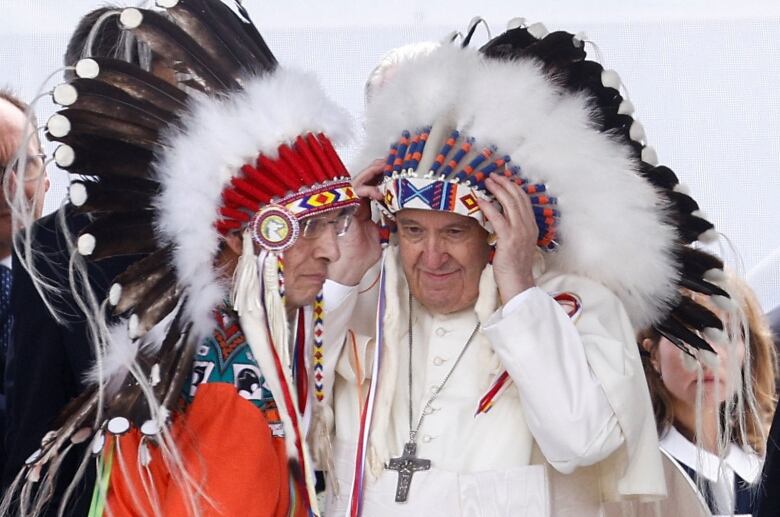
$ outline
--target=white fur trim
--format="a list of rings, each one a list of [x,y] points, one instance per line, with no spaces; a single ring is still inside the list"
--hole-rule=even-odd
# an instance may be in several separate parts
[[[538,22],[530,25],[527,29],[529,33],[537,39],[541,39],[545,37],[549,34],[549,31],[544,24]]]
[[[75,87],[68,83],[64,83],[55,87],[52,93],[52,95],[54,102],[62,106],[69,106],[75,103],[78,98],[78,93]]]
[[[109,291],[109,303],[113,306],[117,305],[121,298],[122,290],[122,286],[117,283],[113,283]]]
[[[632,102],[628,99],[624,99],[620,104],[618,110],[618,114],[625,115],[633,115],[635,108]]]
[[[715,268],[706,271],[703,276],[704,279],[710,282],[718,284],[721,283],[726,282],[727,278],[726,273],[721,269]]]
[[[72,147],[66,144],[62,144],[55,149],[54,156],[55,162],[58,166],[62,168],[66,168],[72,165],[75,160],[75,152]]]
[[[640,143],[644,143],[646,135],[645,136],[645,131],[643,125],[639,121],[635,120],[631,125],[629,132],[629,137],[633,140]]]
[[[709,298],[715,305],[722,310],[728,312],[737,310],[737,306],[735,302],[729,298],[719,295],[714,295]]]
[[[713,229],[709,229],[698,236],[698,240],[706,244],[712,244],[717,242],[719,235],[717,231]]]
[[[688,195],[690,195],[690,189],[687,185],[682,183],[678,183],[678,184],[674,186],[673,191],[683,194]]]
[[[642,150],[641,155],[641,159],[646,163],[653,166],[657,166],[659,163],[659,159],[656,151],[653,147],[649,146],[645,146]]]
[[[96,245],[96,239],[92,234],[86,233],[81,235],[78,239],[77,243],[77,247],[80,255],[84,256],[88,256],[92,254],[94,250]]]
[[[134,339],[140,337],[139,332],[139,324],[140,324],[138,316],[136,314],[132,314],[129,319],[128,326],[128,334],[131,339]]]
[[[70,184],[69,191],[69,197],[72,204],[77,207],[81,207],[87,200],[87,192],[86,188],[84,184],[80,182],[74,182]]]
[[[123,29],[134,29],[141,25],[143,20],[143,16],[141,12],[137,9],[133,8],[128,8],[123,10],[120,16],[120,23]]]
[[[80,78],[84,78],[91,79],[96,78],[99,74],[100,69],[98,63],[94,59],[88,58],[79,60],[76,64],[75,69],[76,75]]]
[[[507,30],[517,29],[526,26],[526,18],[522,17],[516,17],[511,19],[507,23]]]
[[[280,69],[272,73],[247,80],[245,91],[222,98],[199,97],[192,102],[190,112],[183,117],[181,125],[186,131],[172,129],[164,140],[165,150],[155,164],[156,175],[162,186],[161,193],[154,202],[159,212],[157,223],[163,241],[174,244],[174,265],[186,295],[185,318],[193,323],[192,333],[195,342],[210,334],[214,325],[211,313],[228,294],[227,283],[213,266],[220,242],[220,236],[215,227],[223,190],[244,164],[254,163],[259,152],[276,159],[280,143],[292,143],[300,134],[324,132],[334,143],[344,142],[351,132],[349,115],[327,98],[312,74]]]
[[[676,298],[675,282],[678,274],[672,251],[676,241],[676,231],[667,221],[664,201],[655,188],[638,174],[639,165],[628,146],[597,130],[592,118],[588,98],[583,94],[571,94],[553,84],[537,62],[531,60],[501,61],[484,58],[474,50],[444,46],[428,55],[399,65],[395,80],[378,93],[368,108],[366,120],[367,142],[358,159],[357,167],[362,168],[376,158],[386,156],[390,144],[398,139],[403,130],[412,130],[443,121],[475,138],[478,145],[494,144],[503,152],[509,152],[513,163],[521,167],[523,175],[531,181],[546,183],[550,194],[557,197],[561,216],[559,231],[560,249],[546,256],[549,267],[558,271],[591,278],[611,289],[622,301],[634,325],[640,328],[657,321]]]
[[[55,114],[49,118],[46,125],[47,130],[52,136],[60,138],[68,135],[71,129],[71,124],[68,118],[61,114]]]
[[[622,83],[620,78],[618,74],[615,70],[603,70],[601,76],[602,84],[606,87],[610,87],[619,90]]]
[[[702,332],[705,337],[710,341],[716,344],[723,345],[727,344],[729,342],[727,334],[723,330],[712,327],[706,327]]]

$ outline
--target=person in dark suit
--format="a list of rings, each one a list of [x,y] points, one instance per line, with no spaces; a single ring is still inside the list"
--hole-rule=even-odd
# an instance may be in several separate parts
[[[4,175],[9,174],[8,181],[0,181],[7,188],[7,192],[0,191],[0,434],[4,433],[6,412],[5,390],[3,388],[3,373],[6,362],[6,353],[13,340],[13,322],[11,292],[12,282],[11,259],[13,225],[9,200],[14,200],[17,187],[21,187],[18,201],[25,200],[30,220],[40,217],[45,194],[49,186],[49,180],[45,168],[45,158],[35,128],[37,124],[34,117],[28,118],[27,113],[29,106],[8,90],[0,89],[0,180],[5,180]],[[0,467],[4,461],[5,453],[0,442]]]
[[[780,347],[780,305],[768,313],[766,316],[771,328],[775,342],[776,347]]]
[[[81,394],[85,386],[84,375],[92,363],[94,356],[83,313],[78,307],[68,286],[68,271],[69,255],[65,242],[65,234],[58,221],[63,215],[71,232],[76,232],[88,222],[86,217],[76,213],[68,203],[58,211],[39,220],[33,227],[34,248],[42,254],[35,264],[40,275],[59,287],[60,291],[51,296],[52,305],[64,321],[58,322],[49,311],[18,256],[14,255],[12,298],[14,322],[14,340],[9,350],[6,369],[7,419],[6,445],[8,453],[3,471],[3,487],[9,486],[20,471],[27,457],[40,447],[41,441],[46,432],[57,427],[57,418],[66,405]],[[90,264],[87,270],[91,286],[98,295],[106,293],[112,278],[126,267],[128,260],[114,259],[98,264]],[[84,497],[74,497],[74,511],[66,515],[86,515],[91,493]],[[63,465],[63,480],[69,479],[68,473],[74,473],[79,465],[73,460],[71,465]],[[56,515],[57,505],[50,505],[50,511]],[[58,489],[64,490],[68,483],[64,481]]]
[[[767,442],[765,463],[763,469],[761,487],[759,495],[759,510],[756,516],[765,517],[780,516],[780,468],[780,412],[776,411],[774,417]],[[766,316],[771,328],[776,347],[780,347],[780,305],[769,312]]]
[[[4,382],[7,401],[7,426],[4,443],[8,452],[2,471],[2,491],[10,486],[24,465],[26,459],[40,447],[42,438],[50,430],[58,427],[57,419],[65,407],[82,393],[86,385],[85,375],[94,360],[93,346],[85,323],[86,319],[71,291],[69,280],[70,255],[66,235],[77,235],[89,222],[88,217],[77,212],[73,205],[66,203],[57,211],[39,220],[32,227],[31,236],[35,277],[55,288],[44,290],[44,295],[58,316],[52,315],[34,281],[16,253],[13,258],[12,310],[14,339],[8,350]],[[94,10],[82,18],[73,34],[64,57],[65,65],[74,65],[80,58],[92,56],[128,56],[125,50],[134,44],[120,38],[121,32],[115,23],[104,23],[104,13],[111,9],[107,6]],[[120,257],[86,265],[89,286],[100,301],[104,298],[113,278],[133,262],[133,257]],[[77,486],[64,514],[76,516],[87,515],[94,481],[93,469],[87,469],[86,478]],[[63,463],[53,499],[44,515],[57,515],[60,501],[76,472],[81,454],[73,454]],[[70,70],[65,73],[66,79],[74,72]]]

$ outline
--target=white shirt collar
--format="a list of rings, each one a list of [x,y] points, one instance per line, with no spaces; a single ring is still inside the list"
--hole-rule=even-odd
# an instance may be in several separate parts
[[[715,482],[719,480],[719,470],[720,460],[718,456],[708,451],[698,448],[671,425],[661,439],[660,446],[680,462],[699,473],[709,480]],[[749,483],[755,482],[761,472],[762,461],[756,453],[749,449],[744,449],[733,443],[729,446],[723,462],[727,467]]]
[[[12,269],[12,256],[10,253],[9,255],[1,259],[0,260],[0,265],[2,265],[10,269]]]

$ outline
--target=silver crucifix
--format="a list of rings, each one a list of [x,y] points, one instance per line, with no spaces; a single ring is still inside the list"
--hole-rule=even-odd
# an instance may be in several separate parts
[[[399,457],[390,459],[385,468],[389,470],[394,470],[398,472],[398,480],[395,501],[399,503],[406,502],[408,498],[408,494],[413,474],[418,471],[429,470],[431,466],[430,460],[426,459],[416,458],[416,452],[417,444],[410,441],[404,445],[404,449],[403,454]]]

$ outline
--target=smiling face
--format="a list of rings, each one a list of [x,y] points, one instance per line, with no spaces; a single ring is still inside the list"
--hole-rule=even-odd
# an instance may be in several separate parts
[[[404,209],[397,214],[400,257],[403,269],[412,294],[423,306],[434,313],[445,314],[456,312],[467,308],[475,303],[479,294],[480,276],[488,261],[489,249],[487,242],[487,233],[473,218],[451,213],[432,210]]]

